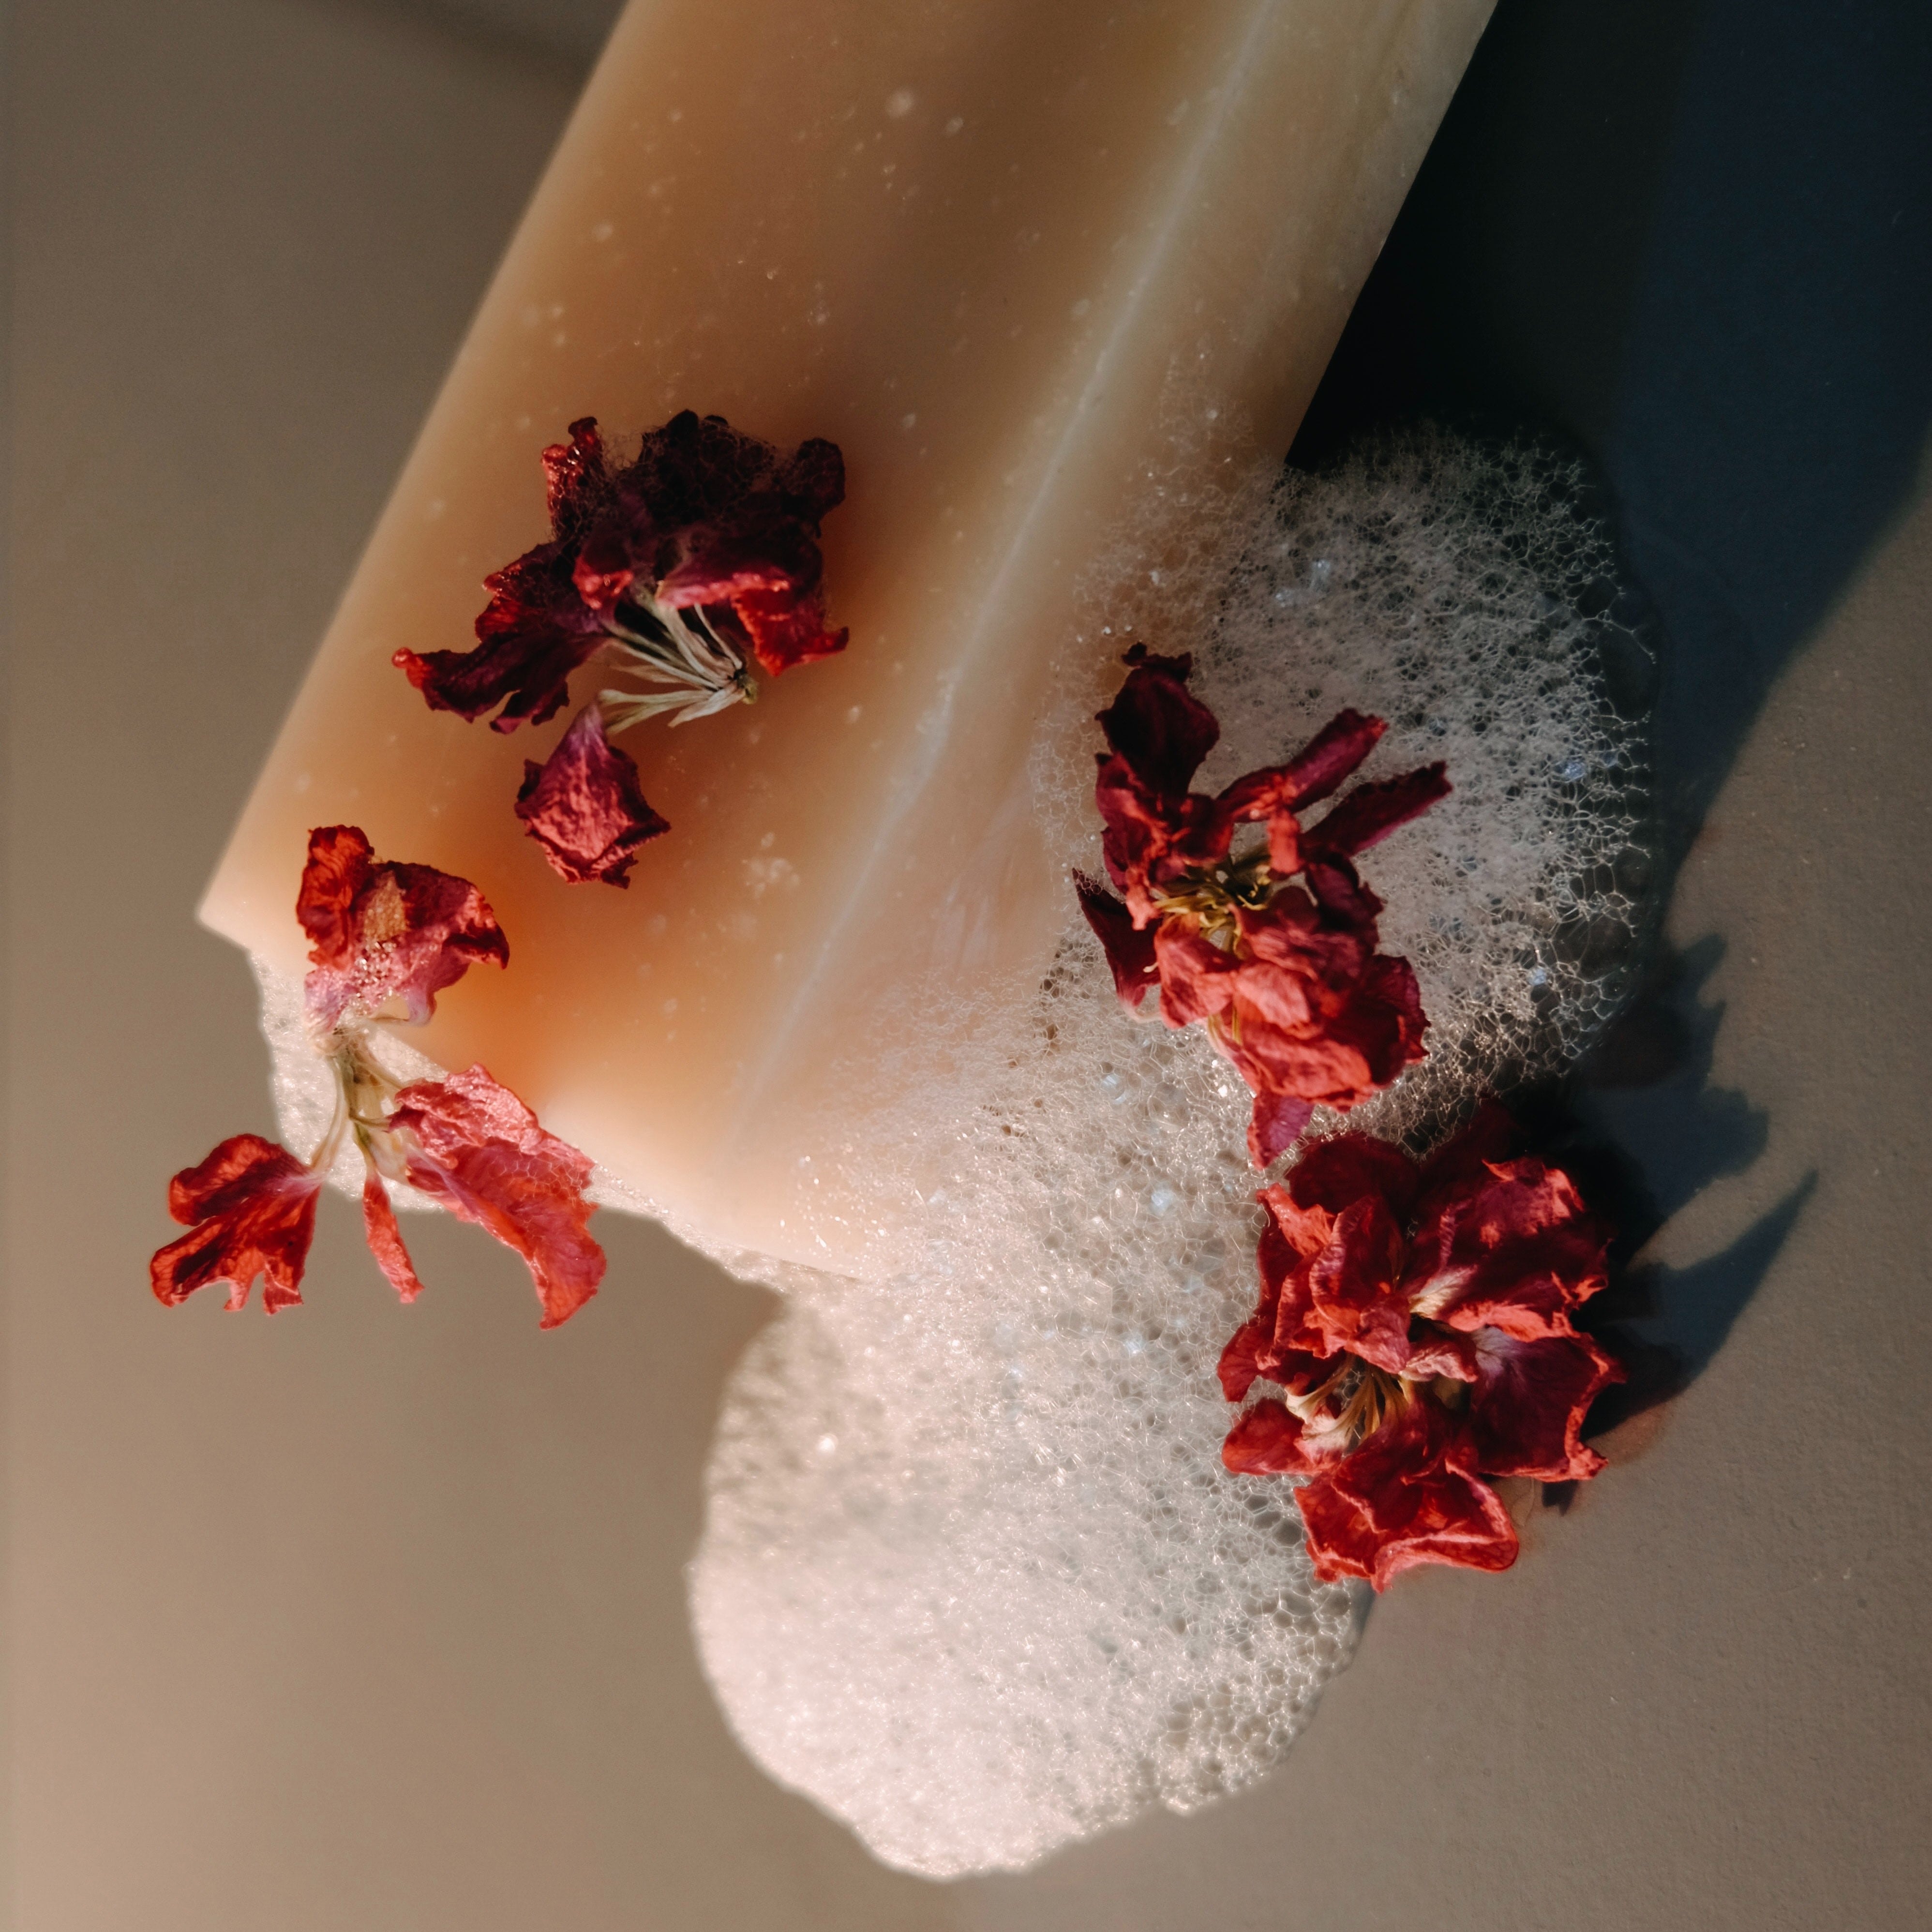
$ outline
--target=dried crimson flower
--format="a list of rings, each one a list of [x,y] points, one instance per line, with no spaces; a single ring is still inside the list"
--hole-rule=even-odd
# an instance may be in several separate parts
[[[232,1137],[170,1184],[170,1211],[191,1232],[157,1252],[150,1266],[154,1293],[170,1306],[211,1282],[229,1284],[228,1309],[242,1308],[258,1275],[268,1312],[298,1304],[320,1191],[348,1133],[364,1156],[364,1229],[371,1253],[405,1302],[421,1292],[384,1180],[410,1184],[514,1249],[529,1265],[548,1328],[559,1324],[597,1289],[604,1256],[587,1232],[589,1159],[541,1127],[532,1112],[479,1066],[442,1081],[402,1084],[382,1070],[372,1043],[395,1001],[418,1024],[433,1014],[436,996],[481,958],[508,964],[508,940],[475,886],[434,868],[379,861],[359,828],[335,826],[313,830],[296,908],[314,944],[304,993],[311,1034],[335,1078],[337,1109],[320,1145],[308,1161],[252,1133]]]
[[[1499,1570],[1516,1560],[1517,1536],[1487,1477],[1585,1480],[1604,1466],[1580,1435],[1590,1402],[1623,1372],[1614,1359],[1572,1324],[1571,1312],[1604,1287],[1606,1232],[1590,1216],[1570,1177],[1536,1158],[1507,1158],[1514,1124],[1492,1103],[1430,1162],[1420,1164],[1393,1144],[1348,1133],[1319,1143],[1260,1198],[1269,1214],[1258,1249],[1260,1300],[1225,1349],[1218,1371],[1228,1400],[1242,1402],[1259,1378],[1282,1389],[1248,1408],[1228,1434],[1222,1457],[1234,1473],[1310,1475],[1296,1493],[1318,1577],[1364,1576],[1379,1590],[1405,1568],[1428,1562]]]
[[[788,454],[714,417],[685,411],[646,435],[633,461],[613,464],[594,417],[572,423],[569,441],[543,452],[553,537],[485,580],[491,600],[476,621],[477,647],[466,652],[397,651],[394,659],[431,705],[473,720],[494,710],[495,730],[547,721],[566,700],[569,676],[599,652],[651,689],[602,692],[603,724],[618,730],[662,712],[680,724],[757,698],[753,663],[770,676],[843,650],[848,633],[826,627],[818,536],[823,517],[844,499],[843,458],[836,444],[813,438]],[[559,873],[574,882],[622,874],[639,843],[668,828],[611,759],[586,760],[574,725],[551,758],[566,769],[526,780],[520,803],[547,790],[572,792],[574,817],[652,830],[612,841],[601,866],[582,840],[547,838],[544,817],[520,812]]]
[[[1122,1002],[1136,1012],[1148,987],[1159,987],[1162,1018],[1177,1028],[1200,1020],[1256,1095],[1248,1142],[1256,1166],[1267,1166],[1303,1132],[1317,1103],[1344,1112],[1388,1084],[1421,1054],[1426,1020],[1413,972],[1405,960],[1376,952],[1380,901],[1361,883],[1352,858],[1449,792],[1441,764],[1352,790],[1311,828],[1299,814],[1334,794],[1365,759],[1384,731],[1382,721],[1345,710],[1287,764],[1249,772],[1215,796],[1190,790],[1192,778],[1220,734],[1215,716],[1186,689],[1192,656],[1156,657],[1137,644],[1125,656],[1130,672],[1114,702],[1099,716],[1111,749],[1100,756],[1095,797],[1105,824],[1102,854],[1120,900],[1095,880],[1075,875],[1082,910],[1104,947]],[[1254,822],[1265,826],[1266,844],[1235,855],[1238,828]]]
[[[460,979],[470,964],[486,958],[508,965],[508,941],[482,895],[471,883],[428,866],[378,861],[360,828],[340,826],[313,830],[296,904],[297,917],[313,943],[304,999],[312,1024],[326,1034],[350,1016],[374,1017],[393,998],[400,998],[412,1023],[423,1024],[434,1015],[436,994]]]

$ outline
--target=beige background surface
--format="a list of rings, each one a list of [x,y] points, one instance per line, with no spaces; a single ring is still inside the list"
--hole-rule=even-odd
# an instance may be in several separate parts
[[[1565,1516],[1540,1514],[1509,1576],[1415,1576],[1389,1596],[1292,1760],[1259,1790],[1191,1820],[1158,1817],[1021,1876],[935,1888],[883,1870],[812,1807],[774,1790],[734,1746],[697,1672],[680,1572],[698,1528],[699,1471],[721,1379],[769,1305],[641,1225],[604,1218],[613,1278],[592,1319],[542,1336],[516,1263],[453,1225],[414,1237],[436,1291],[402,1313],[368,1267],[344,1204],[327,1202],[306,1310],[276,1322],[154,1306],[143,1280],[169,1173],[230,1131],[272,1128],[246,968],[189,916],[246,786],[570,98],[568,62],[344,0],[24,0],[13,17],[15,188],[7,1436],[12,1904],[21,1932],[508,1932],[527,1928],[1903,1928],[1924,1922],[1928,1670],[1925,1025],[1932,509],[1917,509],[1885,541],[1774,694],[1678,885],[1672,936],[1723,940],[1714,1079],[1768,1115],[1756,1163],[1696,1197],[1659,1238],[1659,1258],[1682,1267],[1720,1250],[1815,1174],[1794,1230],[1710,1367],[1672,1406],[1624,1430],[1617,1467]]]

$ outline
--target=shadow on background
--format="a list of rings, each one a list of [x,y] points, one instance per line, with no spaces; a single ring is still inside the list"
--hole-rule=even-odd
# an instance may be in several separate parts
[[[1712,1360],[1784,1242],[1816,1186],[1816,1172],[1807,1175],[1720,1253],[1676,1269],[1637,1258],[1655,1234],[1710,1183],[1750,1169],[1767,1144],[1769,1118],[1739,1091],[1712,1086],[1710,1075],[1724,1007],[1705,997],[1705,986],[1724,956],[1724,941],[1714,935],[1682,952],[1663,952],[1631,1004],[1569,1080],[1551,1091],[1511,1096],[1532,1140],[1574,1173],[1594,1208],[1617,1230],[1611,1251],[1611,1286],[1583,1310],[1580,1324],[1604,1341],[1626,1365],[1628,1381],[1605,1392],[1592,1409],[1587,1434],[1597,1436],[1680,1393]],[[1552,1498],[1562,1502],[1572,1485],[1550,1485]]]
[[[1649,710],[1654,794],[1653,904],[1660,920],[1680,866],[1781,668],[1803,645],[1910,494],[1931,423],[1932,10],[1918,0],[1502,0],[1309,413],[1290,462],[1320,468],[1362,434],[1426,417],[1480,435],[1533,430],[1576,451],[1595,472],[1658,663],[1618,681]],[[1803,1209],[1810,1178],[1720,1256],[1682,1270],[1629,1266],[1651,1234],[1708,1183],[1748,1168],[1766,1144],[1766,1120],[1743,1096],[1708,1084],[1719,1010],[1700,998],[1723,948],[1716,940],[1656,962],[1623,1018],[1563,1091],[1522,1103],[1619,1228],[1619,1273],[1596,1318],[1632,1371],[1592,1414],[1592,1434],[1672,1395],[1708,1364]]]

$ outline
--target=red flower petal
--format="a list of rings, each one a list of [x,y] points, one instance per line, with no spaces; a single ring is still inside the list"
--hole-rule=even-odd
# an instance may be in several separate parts
[[[547,506],[556,534],[560,538],[579,536],[586,530],[612,494],[613,482],[596,418],[587,417],[572,422],[568,427],[569,442],[547,446],[542,455],[546,482]]]
[[[1366,849],[1450,794],[1444,764],[1438,762],[1390,780],[1357,787],[1316,825],[1302,834],[1304,844],[1348,856]]]
[[[1328,1582],[1348,1576],[1368,1579],[1378,1592],[1403,1570],[1425,1563],[1444,1563],[1492,1571],[1510,1568],[1518,1554],[1518,1537],[1498,1497],[1476,1474],[1476,1450],[1467,1430],[1434,1402],[1421,1398],[1296,1492],[1317,1577]]]
[[[1252,1318],[1236,1330],[1226,1346],[1217,1364],[1217,1375],[1226,1400],[1233,1403],[1242,1401],[1260,1372],[1258,1355],[1271,1338],[1272,1322],[1265,1324],[1258,1318]]]
[[[323,1178],[278,1144],[251,1133],[224,1139],[198,1166],[176,1174],[170,1185],[170,1212],[191,1232],[156,1252],[151,1262],[151,1282],[154,1295],[166,1305],[176,1306],[200,1288],[219,1282],[229,1284],[228,1310],[242,1309],[256,1276],[263,1277],[263,1306],[268,1313],[301,1303],[299,1288],[314,1232],[316,1198]]]
[[[638,850],[644,843],[669,830],[668,824],[651,808],[641,794],[635,760],[608,741],[601,708],[594,700],[581,710],[544,764],[526,760],[525,777],[514,808],[554,870],[573,884],[598,880],[624,888]]]
[[[1384,1200],[1368,1194],[1352,1202],[1335,1220],[1330,1241],[1311,1262],[1308,1272],[1312,1326],[1323,1340],[1318,1352],[1325,1355],[1344,1350],[1391,1372],[1402,1370],[1408,1358],[1409,1304],[1397,1286],[1405,1250],[1401,1229]]]
[[[1492,1326],[1524,1340],[1570,1331],[1568,1312],[1606,1286],[1606,1233],[1587,1211],[1573,1180],[1561,1170],[1526,1159],[1485,1165],[1454,1190],[1432,1196],[1412,1242],[1406,1288],[1424,1313],[1448,1327],[1465,1331]]]
[[[464,1220],[479,1225],[524,1258],[543,1308],[542,1327],[559,1326],[596,1292],[606,1267],[604,1253],[586,1231],[592,1206],[581,1198],[592,1163],[579,1150],[542,1129],[532,1112],[479,1065],[442,1082],[416,1083],[401,1090],[386,1125],[404,1141],[406,1178]]]
[[[1423,1170],[1423,1195],[1430,1198],[1484,1178],[1482,1171],[1489,1163],[1504,1162],[1518,1150],[1522,1134],[1512,1116],[1492,1097],[1482,1100],[1468,1124],[1430,1157]]]
[[[458,980],[472,963],[487,958],[507,965],[508,944],[487,902],[471,883],[430,866],[376,861],[365,834],[355,826],[338,826],[314,830],[296,910],[313,944],[304,991],[308,1011],[322,1030],[332,1030],[350,1011],[372,1014],[393,998],[404,1000],[412,1022],[420,1024],[434,1015],[436,994]]]
[[[403,1240],[395,1212],[382,1179],[372,1162],[368,1167],[362,1198],[367,1244],[380,1268],[405,1304],[412,1302],[423,1290]]]
[[[1329,795],[1366,759],[1386,729],[1381,718],[1345,709],[1321,730],[1304,748],[1283,766],[1258,770],[1238,779],[1220,794],[1220,802],[1240,820],[1268,820],[1270,868],[1280,878],[1289,877],[1302,868],[1303,835],[1296,813]]]
[[[1072,874],[1081,908],[1089,926],[1100,941],[1113,975],[1118,997],[1130,1012],[1138,1012],[1148,989],[1158,984],[1154,932],[1137,929],[1126,906],[1106,891],[1099,881],[1077,870]]]
[[[491,599],[475,622],[478,646],[468,652],[442,650],[422,655],[399,649],[392,659],[423,694],[430,709],[449,710],[470,722],[501,706],[492,728],[506,733],[524,722],[542,724],[557,712],[568,698],[568,679],[603,646],[608,635],[598,613],[584,602],[575,579],[576,546],[553,542],[537,546],[484,580]]]
[[[1122,758],[1139,783],[1156,795],[1175,797],[1186,793],[1193,776],[1219,737],[1218,723],[1211,711],[1192,696],[1185,686],[1192,670],[1192,655],[1170,657],[1150,656],[1143,645],[1136,644],[1124,656],[1130,673],[1112,704],[1096,716],[1111,747]]]
[[[1383,720],[1346,709],[1329,722],[1299,753],[1282,766],[1260,769],[1243,776],[1224,790],[1220,798],[1240,818],[1249,820],[1296,811],[1330,795],[1369,754],[1386,730]]]
[[[1537,1340],[1520,1340],[1492,1327],[1474,1330],[1472,1358],[1474,1375],[1469,1402],[1469,1422],[1479,1468],[1490,1474],[1521,1476],[1551,1481],[1587,1479],[1604,1467],[1604,1458],[1582,1444],[1580,1432],[1590,1406],[1604,1388],[1624,1378],[1622,1366],[1588,1336],[1560,1334]]]
[[[1260,1475],[1306,1474],[1318,1466],[1302,1445],[1302,1424],[1282,1402],[1270,1397],[1258,1402],[1237,1420],[1225,1439],[1222,1451],[1223,1464],[1232,1473]]]
[[[1357,1133],[1342,1133],[1317,1142],[1289,1172],[1286,1180],[1286,1193],[1294,1203],[1304,1208],[1319,1207],[1336,1215],[1364,1197],[1372,1196],[1386,1202],[1398,1217],[1404,1216],[1414,1196],[1420,1179],[1417,1165],[1397,1144]]]
[[[1298,1095],[1276,1093],[1258,1094],[1252,1108],[1247,1140],[1251,1162],[1258,1171],[1267,1168],[1304,1132],[1313,1112],[1314,1102]]]
[[[748,639],[754,659],[765,672],[775,677],[788,668],[836,655],[846,648],[850,630],[826,628],[823,600],[817,591],[801,596],[788,590],[751,590],[742,592],[734,598],[731,607]]]

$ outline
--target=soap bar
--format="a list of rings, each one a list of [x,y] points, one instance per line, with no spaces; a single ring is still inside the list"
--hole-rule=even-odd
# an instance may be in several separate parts
[[[1489,13],[1490,0],[637,0],[620,22],[433,410],[210,886],[202,917],[280,975],[305,964],[291,905],[310,826],[359,824],[380,851],[458,873],[482,886],[511,938],[512,968],[454,988],[417,1043],[445,1066],[482,1062],[622,1184],[700,1243],[863,1274],[887,1266],[907,1189],[901,1166],[866,1156],[898,1096],[982,1052],[1004,989],[1036,985],[1072,912],[1064,832],[1037,796],[1044,730],[1076,750],[1118,670],[1093,602],[1108,571],[1158,568],[1148,505],[1180,501],[1288,443]],[[850,629],[846,652],[765,682],[759,701],[678,728],[651,722],[622,738],[670,832],[643,848],[627,890],[560,881],[511,812],[526,758],[545,757],[571,716],[505,734],[429,710],[391,662],[394,652],[466,647],[488,573],[548,536],[539,452],[582,416],[634,434],[689,407],[785,447],[820,436],[842,448],[849,494],[824,530],[830,621]],[[574,704],[610,680],[592,664],[572,684]]]

